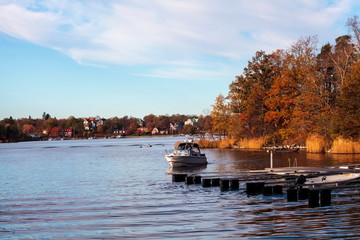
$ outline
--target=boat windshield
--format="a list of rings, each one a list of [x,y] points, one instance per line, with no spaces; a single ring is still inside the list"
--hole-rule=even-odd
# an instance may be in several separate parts
[[[197,144],[189,143],[183,143],[179,144],[176,148],[176,150],[189,150],[199,152],[200,150]]]

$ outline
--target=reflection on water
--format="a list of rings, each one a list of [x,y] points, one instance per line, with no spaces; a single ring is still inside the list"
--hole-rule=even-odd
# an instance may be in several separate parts
[[[173,183],[167,172],[200,172],[218,176],[224,173],[235,173],[248,169],[263,169],[269,166],[269,154],[264,151],[228,150],[205,149],[209,164],[197,168],[185,169],[170,169],[164,157],[164,150],[173,148],[175,142],[181,138],[164,138],[127,139],[45,142],[35,142],[11,144],[0,144],[0,239],[98,239],[155,238],[188,239],[251,238],[315,238],[320,239],[339,238],[354,238],[354,233],[360,228],[360,194],[356,191],[333,192],[333,205],[315,209],[308,208],[306,202],[287,203],[283,196],[259,196],[247,197],[243,190],[237,191],[221,192],[219,188],[203,188],[199,185],[186,185],[182,183]],[[310,154],[301,153],[274,153],[274,167],[285,167],[297,163],[298,166],[315,166],[347,164],[360,162],[360,155],[336,155]]]
[[[196,173],[204,171],[207,167],[207,164],[201,164],[203,165],[195,166],[188,166],[174,167],[170,167],[167,172],[168,174],[185,173]]]

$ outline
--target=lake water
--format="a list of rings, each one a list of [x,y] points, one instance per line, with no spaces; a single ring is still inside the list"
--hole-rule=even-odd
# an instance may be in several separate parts
[[[327,207],[315,208],[307,208],[307,202],[287,203],[285,195],[274,197],[257,196],[247,197],[243,190],[237,191],[221,192],[219,188],[203,188],[199,185],[188,185],[172,182],[169,167],[164,157],[164,150],[173,148],[175,142],[184,138],[172,137],[162,138],[134,138],[12,143],[8,144],[0,144],[0,239],[162,239],[217,239],[221,238],[242,239],[304,239],[308,238],[327,239],[331,238],[352,239],[359,237],[360,219],[360,194],[356,191],[333,192],[333,204]],[[220,175],[224,173],[234,173],[247,169],[263,169],[269,166],[269,154],[263,151],[227,150],[204,149],[210,163],[204,168],[195,170],[205,174]],[[274,167],[284,167],[297,163],[298,166],[317,166],[347,164],[360,162],[360,155],[332,155],[297,153],[275,153],[274,158]],[[149,143],[153,147],[145,147]]]

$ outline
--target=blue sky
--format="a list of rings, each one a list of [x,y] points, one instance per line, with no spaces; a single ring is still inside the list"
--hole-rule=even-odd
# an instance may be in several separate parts
[[[41,118],[43,111],[57,118],[99,116],[103,117],[124,116],[142,117],[151,113],[158,115],[167,114],[208,114],[218,93],[227,94],[229,85],[242,71],[256,51],[263,50],[269,53],[277,49],[286,49],[302,36],[318,35],[318,47],[327,42],[333,43],[335,38],[348,33],[345,24],[348,18],[360,14],[360,4],[358,0],[271,0],[230,0],[226,1],[214,0],[146,0],[82,0],[76,1],[60,0],[0,0],[0,119],[11,116],[15,118],[29,117]]]

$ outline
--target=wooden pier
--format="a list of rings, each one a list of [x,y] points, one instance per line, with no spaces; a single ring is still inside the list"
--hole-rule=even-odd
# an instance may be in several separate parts
[[[264,194],[264,196],[281,195],[285,195],[288,202],[296,202],[302,200],[308,200],[308,206],[312,207],[327,206],[331,204],[331,193],[334,191],[340,191],[343,189],[351,189],[356,190],[360,189],[360,169],[348,164],[346,168],[336,167],[300,167],[278,168],[271,168],[263,170],[253,171],[242,171],[237,173],[231,172],[221,174],[213,172],[202,173],[198,172],[181,173],[171,172],[173,182],[183,182],[188,185],[196,184],[200,185],[204,188],[211,188],[219,187],[221,191],[239,191],[245,193],[250,197],[254,195]],[[342,175],[345,177],[350,175],[354,179],[345,180],[341,179]],[[339,181],[326,181],[327,178],[336,179],[339,175]],[[321,179],[325,181],[312,182],[311,179]]]

